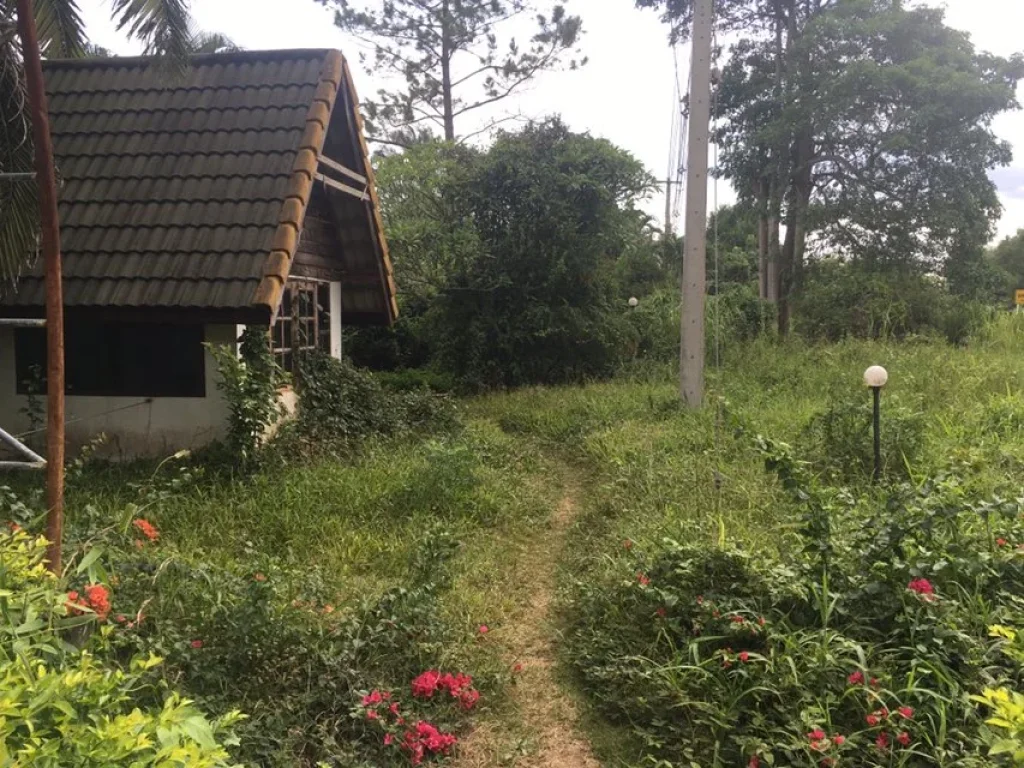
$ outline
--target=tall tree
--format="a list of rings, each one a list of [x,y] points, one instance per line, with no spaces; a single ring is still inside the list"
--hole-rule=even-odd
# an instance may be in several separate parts
[[[719,94],[718,139],[722,147],[721,170],[747,199],[763,206],[765,177],[775,188],[769,196],[770,241],[778,242],[782,224],[786,234],[777,251],[780,331],[788,331],[792,298],[798,293],[807,244],[871,264],[897,261],[939,267],[953,252],[968,253],[984,244],[1001,209],[987,170],[1010,161],[1010,148],[993,134],[990,121],[1000,112],[1016,107],[1015,86],[1024,74],[1021,58],[1004,59],[977,53],[966,35],[944,26],[942,11],[924,8],[906,9],[891,0],[778,0],[775,4],[736,0],[729,7],[746,9],[751,34],[733,48]],[[781,8],[774,20],[762,13]],[[689,0],[670,0],[684,7]]]
[[[364,101],[368,130],[377,137],[404,145],[437,127],[448,141],[457,140],[456,122],[465,115],[508,98],[541,73],[566,64],[573,69],[586,61],[573,57],[583,28],[579,17],[568,15],[563,5],[556,3],[548,14],[534,14],[532,35],[527,45],[521,46],[513,35],[502,41],[498,33],[512,25],[527,22],[535,9],[529,0],[386,0],[382,3],[365,0],[318,0],[336,9],[335,24],[368,46],[375,70],[388,72],[404,80],[404,87],[380,90],[376,99]]]

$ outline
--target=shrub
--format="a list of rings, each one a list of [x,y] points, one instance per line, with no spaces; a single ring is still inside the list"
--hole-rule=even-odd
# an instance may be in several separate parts
[[[411,587],[397,587],[361,604],[343,606],[326,590],[316,570],[293,567],[251,551],[244,565],[224,566],[149,549],[132,568],[137,573],[122,599],[132,607],[128,615],[145,614],[146,620],[118,636],[118,647],[129,654],[157,647],[167,656],[166,674],[190,695],[214,708],[244,707],[249,719],[238,727],[240,756],[257,765],[295,764],[373,765],[405,763],[406,734],[420,721],[448,735],[462,728],[477,699],[471,678],[464,677],[457,694],[419,699],[410,685],[415,678],[449,660],[458,637],[440,609],[440,601],[450,585],[448,562],[456,551],[456,542],[444,529],[428,530],[411,568]],[[374,701],[373,690],[387,692],[387,698]],[[396,716],[399,711],[409,726],[403,729]]]
[[[1020,663],[999,648],[1004,639],[989,637],[988,621],[1015,616],[1024,592],[1024,563],[1014,547],[1023,537],[1020,501],[969,499],[955,476],[940,477],[920,488],[900,487],[882,502],[872,497],[858,499],[816,482],[785,446],[761,440],[768,467],[777,474],[800,512],[801,552],[782,563],[764,555],[667,542],[652,554],[625,548],[609,576],[574,584],[567,651],[584,686],[604,715],[633,729],[651,763],[741,765],[846,766],[992,765],[986,745],[994,734],[969,699],[970,694],[1021,677]]]
[[[152,672],[163,660],[151,653],[134,655],[122,666],[107,653],[113,630],[108,626],[96,627],[106,621],[110,590],[97,584],[85,588],[81,597],[76,591],[65,593],[60,582],[43,567],[46,540],[30,536],[14,526],[0,530],[0,593],[3,603],[0,625],[0,754],[5,764],[47,767],[104,768],[113,765],[195,768],[215,768],[231,764],[228,753],[218,742],[234,743],[226,730],[240,720],[235,712],[210,723],[190,700],[162,686]],[[85,575],[91,557],[79,562],[77,576]]]
[[[299,407],[296,427],[300,437],[309,444],[329,450],[351,450],[359,441],[371,436],[385,437],[423,430],[444,432],[454,430],[459,424],[453,400],[425,389],[396,392],[385,389],[373,374],[321,353],[312,353],[302,358],[299,375]]]
[[[869,392],[861,388],[834,393],[827,407],[811,416],[803,429],[800,444],[804,454],[815,458],[813,466],[833,479],[844,481],[863,480],[872,477],[874,464],[873,437],[872,429],[873,407]],[[922,451],[925,422],[923,413],[904,404],[898,395],[886,393],[883,399],[881,430],[883,475],[894,478],[905,477]]]

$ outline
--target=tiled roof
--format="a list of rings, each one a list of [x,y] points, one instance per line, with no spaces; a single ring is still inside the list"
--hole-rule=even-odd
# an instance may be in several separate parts
[[[184,76],[173,75],[145,58],[46,62],[45,71],[56,159],[62,182],[60,211],[66,306],[193,308],[275,311],[297,245],[327,129],[357,134],[362,129],[348,68],[337,51],[301,50],[197,56]],[[389,321],[395,316],[393,281],[377,210],[369,210],[340,234],[347,261],[378,264],[379,284],[371,296],[362,296],[363,314]],[[0,304],[25,307],[42,306],[45,292],[39,263],[20,280],[17,291],[0,299]],[[361,147],[354,169],[370,179],[371,207],[377,202],[362,136],[345,136],[345,145]],[[351,113],[330,120],[336,104]]]

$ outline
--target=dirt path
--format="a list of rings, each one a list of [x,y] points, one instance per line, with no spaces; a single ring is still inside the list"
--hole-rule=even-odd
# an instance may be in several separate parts
[[[539,530],[529,547],[518,556],[518,576],[529,598],[504,629],[509,664],[520,669],[510,693],[518,721],[515,730],[524,736],[518,744],[509,744],[502,722],[481,722],[473,733],[465,740],[455,765],[459,768],[493,768],[497,766],[514,766],[518,768],[600,768],[600,763],[594,758],[589,744],[579,734],[577,709],[572,699],[562,688],[555,674],[556,654],[551,612],[557,563],[563,547],[567,530],[577,515],[574,490],[568,485],[548,528]]]

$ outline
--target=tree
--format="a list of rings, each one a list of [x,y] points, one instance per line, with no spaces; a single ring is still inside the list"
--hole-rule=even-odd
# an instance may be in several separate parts
[[[336,8],[335,24],[370,47],[374,69],[390,73],[404,80],[404,87],[379,91],[377,99],[364,101],[368,130],[378,138],[404,146],[439,127],[446,141],[457,140],[456,121],[469,113],[508,98],[542,72],[557,68],[579,42],[582,29],[580,17],[568,15],[563,5],[557,3],[548,14],[536,14],[536,26],[528,45],[521,47],[513,36],[503,45],[499,40],[499,31],[515,19],[524,19],[534,10],[529,0],[387,0],[377,10],[358,0],[318,0]],[[583,63],[572,57],[568,64],[572,69]]]
[[[438,359],[442,367],[467,382],[487,386],[558,382],[608,374],[619,361],[627,344],[626,303],[616,292],[615,266],[646,217],[636,204],[653,189],[654,181],[634,157],[604,140],[572,132],[558,120],[549,120],[515,133],[500,133],[492,148],[479,160],[465,186],[465,199],[481,245],[479,256],[457,269],[432,310]]]
[[[985,244],[1000,206],[987,170],[1010,161],[1010,149],[990,131],[993,116],[1016,107],[1015,86],[1024,73],[1021,58],[1004,59],[977,53],[967,36],[944,25],[942,11],[924,8],[908,10],[890,0],[730,0],[722,7],[723,24],[748,25],[749,34],[733,48],[719,91],[717,138],[722,149],[721,168],[743,197],[757,206],[768,223],[770,260],[776,262],[780,332],[788,331],[792,301],[799,292],[807,245],[870,264],[903,263],[938,270],[953,252],[967,253]],[[665,13],[675,22],[684,19],[690,0],[668,0]],[[637,0],[640,5],[663,5],[652,0]],[[785,225],[785,240],[779,244],[781,225]]]

